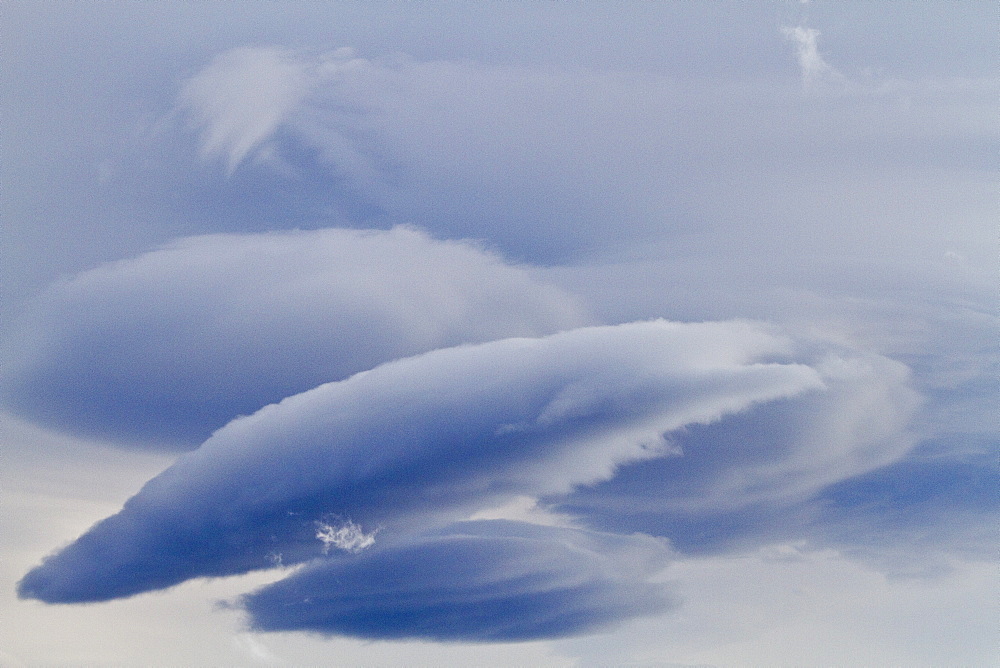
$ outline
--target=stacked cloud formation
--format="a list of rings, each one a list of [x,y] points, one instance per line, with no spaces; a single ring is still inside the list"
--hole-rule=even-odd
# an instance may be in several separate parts
[[[175,441],[218,428],[205,442],[145,485],[124,507],[25,575],[19,595],[49,602],[102,601],[168,587],[190,579],[305,563],[295,574],[242,599],[255,629],[296,629],[370,637],[422,637],[446,640],[517,640],[583,633],[670,605],[670,596],[655,578],[671,554],[661,536],[685,538],[671,523],[700,513],[793,503],[838,480],[871,470],[898,457],[908,444],[896,434],[914,403],[903,366],[888,360],[791,339],[766,325],[745,321],[682,323],[654,320],[607,326],[578,326],[586,320],[570,298],[466,244],[438,242],[407,228],[382,233],[329,230],[271,235],[225,235],[187,239],[139,258],[98,268],[52,288],[6,349],[23,351],[5,397],[29,397],[32,417],[81,432]],[[519,521],[468,519],[523,497],[571,510],[560,526]],[[661,484],[613,486],[642,461],[662,468]],[[690,436],[750,419],[754,437],[713,439]]]

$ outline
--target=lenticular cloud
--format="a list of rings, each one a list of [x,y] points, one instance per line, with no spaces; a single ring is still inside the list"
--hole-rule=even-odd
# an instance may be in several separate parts
[[[580,485],[609,479],[621,464],[674,455],[663,435],[688,425],[709,423],[763,402],[825,390],[820,372],[808,365],[787,361],[793,344],[761,325],[745,322],[682,324],[659,320],[612,326],[579,328],[540,338],[514,338],[442,349],[387,363],[339,382],[327,383],[231,422],[142,488],[121,510],[28,573],[19,585],[20,596],[51,602],[100,601],[163,588],[197,577],[235,574],[272,566],[371,554],[394,563],[417,548],[405,538],[464,519],[517,497],[567,494]],[[351,581],[374,567],[361,563],[312,567],[287,586],[249,599],[256,623],[269,629],[292,623],[270,615],[260,606],[288,597],[293,583],[311,583],[329,569]],[[530,576],[545,591],[556,588],[581,609],[610,609],[593,602],[613,599],[603,579],[559,589],[565,573],[559,565]],[[330,524],[330,517],[349,521],[360,535],[378,535],[360,550],[334,550],[317,536],[318,523]],[[448,542],[444,550],[462,558],[469,544]],[[431,590],[428,596],[462,601],[460,592]],[[330,622],[327,631],[351,633],[352,622]],[[346,600],[327,593],[334,619]],[[404,623],[394,635],[421,635]],[[502,637],[504,632],[483,630],[471,636]],[[474,579],[486,578],[491,567],[485,562]],[[590,628],[586,619],[577,628],[564,620],[560,629]],[[551,594],[540,595],[538,606],[552,605]],[[562,548],[548,546],[542,552],[559,556]],[[511,637],[532,634],[523,629],[510,632]]]
[[[221,234],[184,238],[162,249],[86,271],[49,289],[0,350],[4,371],[0,398],[7,408],[39,423],[73,433],[119,441],[191,449],[236,416],[249,414],[268,404],[388,361],[438,348],[515,336],[539,336],[589,323],[571,295],[532,280],[527,273],[468,243],[434,240],[418,230],[399,227],[389,231],[330,229],[259,234]]]
[[[661,612],[672,603],[665,586],[647,578],[665,566],[670,555],[664,541],[641,535],[624,536],[498,520],[460,523],[430,534],[408,538],[361,556],[319,560],[283,580],[242,598],[254,629],[262,631],[302,630],[367,638],[426,638],[449,641],[516,641],[567,636],[603,629],[635,616]]]

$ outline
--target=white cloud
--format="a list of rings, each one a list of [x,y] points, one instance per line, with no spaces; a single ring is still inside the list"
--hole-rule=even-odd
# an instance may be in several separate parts
[[[240,48],[218,55],[209,66],[187,81],[180,95],[182,107],[190,111],[195,123],[202,128],[202,155],[206,158],[223,157],[228,169],[231,173],[247,155],[267,139],[307,95],[312,84],[308,71],[287,51],[275,48]]]
[[[827,63],[819,52],[817,40],[820,34],[818,30],[801,26],[782,28],[782,33],[797,45],[797,58],[801,71],[804,88],[810,89],[823,81],[835,81],[841,79],[840,73]]]
[[[52,286],[4,343],[5,376],[0,384],[6,402],[48,426],[124,440],[192,447],[233,418],[325,382],[337,380],[389,360],[441,347],[513,336],[536,336],[588,323],[584,310],[569,293],[532,280],[526,272],[469,243],[434,240],[414,229],[398,228],[388,231],[329,229],[241,235],[211,235],[187,238],[132,259],[104,265]]]
[[[332,547],[349,552],[356,553],[374,545],[376,532],[364,533],[363,528],[349,519],[339,522],[335,525],[325,521],[316,521],[316,537],[323,545],[323,553],[327,554]]]
[[[230,574],[271,567],[276,550],[287,565],[318,557],[315,523],[335,514],[364,526],[384,527],[382,537],[411,533],[430,522],[460,519],[518,496],[565,493],[577,485],[607,479],[622,463],[667,456],[661,435],[685,425],[710,422],[753,405],[824,388],[820,375],[806,364],[763,363],[759,359],[787,353],[791,343],[762,326],[744,322],[689,324],[652,321],[617,326],[582,328],[537,339],[517,338],[440,350],[386,364],[340,382],[329,383],[237,419],[150,482],[124,508],[24,577],[21,594],[52,601],[106,600],[171,585],[198,576]]]
[[[628,651],[602,663],[987,664],[995,653],[985,621],[996,619],[995,564],[963,565],[918,581],[886,579],[857,560],[860,542],[884,572],[904,573],[907,555],[996,555],[996,274],[997,38],[992,4],[930,0],[901,11],[892,3],[825,3],[818,36],[795,4],[644,3],[628,6],[498,3],[447,9],[440,5],[281,3],[74,3],[55,13],[25,2],[7,8],[0,29],[9,45],[9,151],[5,151],[0,317],[6,330],[27,296],[53,280],[183,234],[307,227],[338,221],[381,227],[413,222],[439,237],[474,237],[515,257],[541,262],[623,260],[617,269],[581,265],[567,292],[590,291],[605,321],[768,319],[838,341],[834,354],[855,371],[840,375],[818,355],[778,354],[775,361],[809,362],[827,388],[689,427],[650,447],[669,458],[635,465],[684,501],[689,513],[661,533],[705,546],[704,532],[726,532],[734,503],[756,502],[763,512],[735,517],[766,540],[761,516],[805,494],[809,518],[776,514],[790,542],[765,554],[717,555],[674,572],[687,582],[687,606],[651,623],[641,643],[624,630],[591,643],[579,661],[594,663],[615,642]],[[271,365],[305,374],[338,351],[301,353],[324,339],[310,330],[322,290],[283,309],[282,299],[257,298],[254,281],[208,282],[266,308],[241,310],[237,300],[187,288],[174,276],[149,311],[122,286],[67,311],[36,312],[38,329],[20,334],[65,373],[35,376],[41,400],[24,414],[82,432],[58,401],[89,394],[81,380],[107,374],[79,413],[123,439],[159,431],[178,414],[205,427],[257,409],[209,399],[252,392]],[[233,644],[232,612],[210,613],[205,600],[257,587],[254,576],[191,583],[164,594],[94,606],[48,606],[13,599],[14,581],[43,553],[112,511],[169,459],[131,470],[140,454],[52,437],[5,447],[3,540],[3,662],[202,665],[238,664],[253,658]],[[547,643],[514,646],[361,642],[279,633],[267,636],[268,648],[290,665],[556,665]],[[190,163],[192,136],[144,130],[176,100],[176,83],[207,62],[181,95],[206,164]],[[526,492],[469,513],[567,524]],[[574,419],[599,405],[600,393],[582,383],[553,402],[544,424]],[[361,300],[400,315],[399,341],[451,346],[418,333],[427,319],[370,291]],[[169,408],[188,378],[229,378],[234,365],[253,372],[191,392],[202,400]],[[303,542],[322,558],[363,558],[389,535],[358,555],[323,550],[314,526],[303,520]],[[214,323],[214,312],[241,343],[237,353],[206,334]],[[41,350],[53,332],[80,340],[76,353]],[[190,346],[157,367],[147,355],[173,341]],[[160,411],[128,413],[145,391],[161,393]],[[896,458],[892,464],[817,491],[818,485]],[[501,424],[492,437],[526,434],[523,420]],[[364,55],[316,55],[337,44],[355,44]],[[691,514],[709,504],[722,513],[692,527]],[[852,555],[810,554],[809,544],[835,545]],[[905,427],[912,385],[925,401]],[[574,326],[555,317],[550,330],[528,317],[536,335]],[[191,303],[171,317],[169,288]],[[23,359],[16,352],[3,359],[3,379]],[[298,48],[224,50],[247,45],[292,44]],[[799,73],[805,86],[823,100],[796,95]],[[149,315],[118,340],[115,328]],[[204,422],[195,411],[212,404],[220,410]],[[349,347],[356,358],[368,350],[357,335]],[[273,401],[299,389],[273,387]],[[88,354],[102,362],[78,374]],[[478,328],[485,340],[511,334]],[[912,431],[922,440],[901,456]],[[330,313],[355,305],[338,297]],[[219,273],[239,277],[239,261]],[[537,27],[559,27],[540,41]],[[261,558],[286,554],[268,545]]]

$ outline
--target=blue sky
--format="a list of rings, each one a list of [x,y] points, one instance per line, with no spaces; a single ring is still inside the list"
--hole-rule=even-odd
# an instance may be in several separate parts
[[[992,3],[771,3],[9,3],[3,7],[3,225],[0,231],[0,418],[3,514],[0,664],[448,665],[984,665],[996,659],[998,482],[996,257],[998,208],[997,15]]]

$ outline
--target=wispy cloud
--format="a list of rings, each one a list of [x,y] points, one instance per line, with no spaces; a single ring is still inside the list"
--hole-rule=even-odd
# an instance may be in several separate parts
[[[265,141],[308,94],[311,82],[300,61],[292,57],[285,50],[274,48],[261,49],[241,48],[221,54],[207,67],[187,81],[180,95],[181,106],[190,112],[195,123],[202,131],[202,155],[206,158],[222,157],[231,173],[247,155]]]
[[[797,59],[801,72],[803,85],[807,90],[814,88],[822,82],[834,82],[842,80],[842,75],[835,69],[827,63],[819,51],[818,44],[819,30],[802,25],[794,27],[783,27],[782,32],[786,38],[795,43],[797,50]]]
[[[376,532],[364,533],[363,528],[349,519],[342,521],[336,521],[336,524],[332,524],[327,521],[320,520],[316,521],[316,537],[323,545],[323,553],[328,554],[331,547],[353,553],[359,552],[374,545]]]
[[[620,6],[484,2],[455,13],[438,5],[357,3],[71,3],[57,13],[16,2],[5,14],[13,87],[2,216],[0,396],[4,446],[0,538],[6,586],[0,588],[2,662],[221,665],[249,662],[456,665],[556,665],[580,650],[582,664],[913,664],[989,664],[995,573],[996,548],[996,333],[995,291],[997,91],[990,9],[940,0],[909,5],[830,3],[811,19],[799,4],[646,3]],[[263,645],[232,630],[232,613],[247,615],[248,632],[280,631]],[[15,599],[15,579],[22,597],[60,603],[135,598],[66,609]],[[608,631],[616,634],[555,644],[518,642]],[[914,633],[912,609],[939,611]],[[231,601],[209,611],[205,596]],[[539,42],[537,26],[559,26]],[[63,548],[30,569],[47,548]]]

